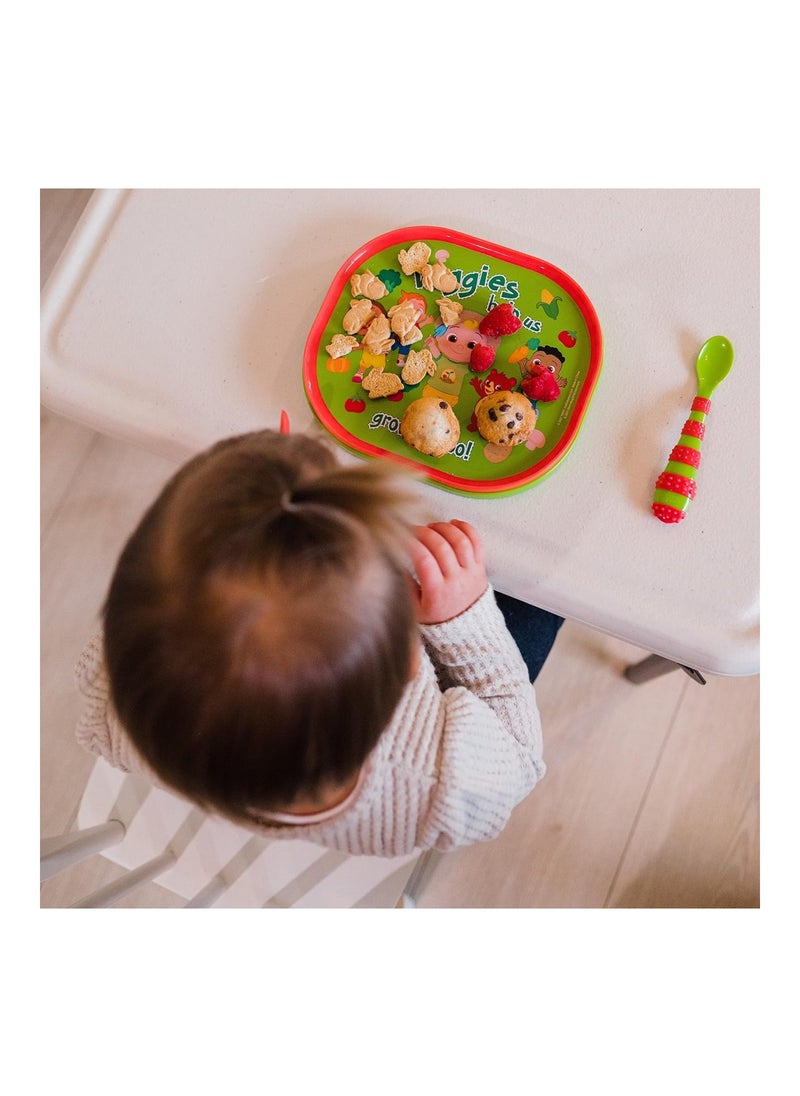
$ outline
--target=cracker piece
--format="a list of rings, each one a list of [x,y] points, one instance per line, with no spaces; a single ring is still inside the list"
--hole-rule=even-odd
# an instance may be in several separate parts
[[[426,264],[420,273],[424,287],[429,291],[438,290],[444,293],[450,293],[459,287],[460,283],[454,274],[442,263],[438,261],[432,265]]]
[[[394,339],[391,334],[389,321],[386,316],[381,315],[376,317],[366,330],[363,341],[364,347],[372,354],[379,355],[388,353],[394,345]]]
[[[351,299],[351,307],[345,315],[343,319],[343,329],[350,335],[355,335],[368,321],[372,313],[372,303],[370,298],[362,298]]]
[[[398,254],[398,261],[403,272],[407,275],[411,275],[422,270],[426,264],[431,253],[430,247],[421,241],[417,241],[407,250],[400,250]]]
[[[367,269],[366,271],[360,274],[355,274],[351,276],[351,290],[354,296],[364,296],[374,300],[378,300],[387,294],[387,289],[383,282]]]
[[[408,346],[415,343],[423,338],[423,333],[419,327],[415,326],[412,326],[397,335],[402,346]]]
[[[436,302],[439,309],[440,316],[443,323],[447,326],[451,326],[458,323],[463,306],[460,302],[452,300],[448,298],[442,298]]]
[[[390,308],[388,315],[390,319],[391,328],[397,335],[401,344],[405,346],[420,340],[423,336],[421,330],[416,324],[423,311],[417,302],[407,299]]]
[[[421,314],[422,308],[419,303],[410,298],[406,298],[389,309],[388,314],[391,324],[392,330],[399,334],[404,329],[416,324],[417,320]]]
[[[332,342],[325,347],[331,358],[337,358],[345,356],[349,354],[359,346],[358,341],[350,335],[344,335],[337,333],[332,338]]]
[[[362,381],[362,386],[368,393],[371,399],[383,398],[403,390],[403,384],[399,376],[393,373],[386,373],[381,370],[373,369]]]
[[[419,351],[411,350],[401,372],[401,376],[404,382],[411,385],[419,383],[425,375],[434,376],[436,369],[436,364],[430,352],[426,347]]]

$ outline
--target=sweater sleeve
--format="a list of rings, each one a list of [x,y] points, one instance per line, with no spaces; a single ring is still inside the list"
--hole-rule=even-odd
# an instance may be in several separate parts
[[[494,837],[503,829],[512,811],[545,774],[541,724],[533,685],[529,680],[527,668],[496,603],[491,586],[467,612],[444,624],[421,627],[427,650],[444,686],[445,716],[439,761],[439,779],[426,826],[425,842],[444,849]]]
[[[74,672],[76,686],[85,699],[86,703],[76,728],[76,737],[79,744],[89,752],[102,757],[113,767],[126,772],[137,772],[151,776],[148,767],[135,750],[116,714],[111,700],[109,680],[104,661],[101,636],[97,634],[88,642],[79,659]]]

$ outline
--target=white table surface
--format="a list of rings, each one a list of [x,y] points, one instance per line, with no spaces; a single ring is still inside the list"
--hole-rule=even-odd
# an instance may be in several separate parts
[[[96,192],[42,295],[42,402],[54,411],[163,455],[182,459],[226,435],[277,425],[284,408],[294,430],[320,429],[305,397],[300,366],[306,338],[329,284],[344,261],[365,242],[398,226],[442,225],[548,260],[578,281],[596,308],[604,334],[604,366],[580,433],[566,457],[548,477],[515,496],[468,498],[426,485],[432,518],[463,517],[484,534],[492,580],[497,588],[709,674],[746,675],[759,673],[759,193],[754,190],[145,190]],[[650,512],[654,484],[680,434],[695,392],[694,358],[704,339],[725,334],[735,347],[734,369],[714,393],[694,499],[680,525],[663,525]]]

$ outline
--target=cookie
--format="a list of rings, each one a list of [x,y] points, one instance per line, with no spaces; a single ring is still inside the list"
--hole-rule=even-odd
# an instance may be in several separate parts
[[[478,431],[483,438],[493,444],[512,447],[525,441],[536,426],[537,416],[530,402],[524,395],[518,392],[497,391],[477,401],[475,412]]]
[[[410,404],[400,422],[400,433],[406,443],[424,454],[436,457],[444,456],[457,445],[460,435],[460,423],[447,401],[430,397],[423,397]]]

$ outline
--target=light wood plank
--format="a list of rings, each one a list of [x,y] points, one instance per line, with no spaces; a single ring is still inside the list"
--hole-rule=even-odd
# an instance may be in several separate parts
[[[98,435],[89,429],[55,414],[42,407],[40,411],[40,529],[43,534],[55,516],[73,478],[77,474],[93,443]]]
[[[714,679],[691,694],[691,703],[682,704],[660,760],[608,903],[616,907],[759,907],[759,678]]]
[[[109,883],[114,882],[124,874],[125,869],[100,855],[95,855],[45,882],[40,888],[40,904],[41,908],[61,909],[66,908]],[[153,881],[120,899],[112,908],[182,908],[186,903],[186,899],[170,891]]]
[[[40,819],[44,836],[60,835],[71,821],[92,762],[74,740],[74,727],[82,706],[73,681],[73,669],[81,650],[97,626],[98,617],[116,559],[136,522],[176,466],[167,461],[111,439],[95,436],[79,471],[70,484],[57,512],[43,531],[41,551],[41,767],[42,793]]]

